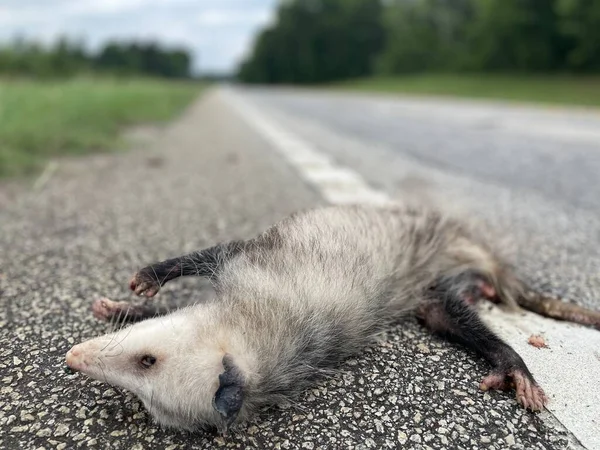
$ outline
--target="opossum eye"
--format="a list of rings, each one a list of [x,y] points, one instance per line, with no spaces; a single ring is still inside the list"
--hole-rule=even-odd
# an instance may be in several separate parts
[[[145,355],[141,357],[139,361],[140,365],[144,368],[148,368],[155,364],[156,360],[156,358],[150,355]]]

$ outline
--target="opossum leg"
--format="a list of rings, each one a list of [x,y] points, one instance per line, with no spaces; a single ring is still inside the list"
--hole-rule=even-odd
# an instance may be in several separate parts
[[[562,301],[559,299],[543,295],[529,288],[524,294],[517,299],[518,304],[524,308],[540,315],[552,318],[594,327],[600,331],[600,311],[595,311],[573,304]]]
[[[178,277],[185,276],[215,277],[224,263],[240,252],[244,245],[243,241],[232,241],[232,242],[220,244],[212,247],[175,258],[155,263],[144,268],[137,272],[131,279],[129,283],[130,289],[140,296],[152,297],[156,295],[164,284]]]
[[[463,284],[464,289],[462,290],[461,297],[465,302],[472,305],[478,302],[479,300],[484,299],[488,300],[494,303],[500,303],[501,301],[493,284],[486,279],[483,275],[473,271],[469,271],[462,274],[455,279]]]
[[[149,304],[135,305],[131,303],[123,301],[118,302],[110,300],[106,298],[102,298],[94,301],[92,305],[92,310],[94,317],[100,320],[109,322],[113,321],[121,323],[135,322],[159,315],[163,315],[169,312],[169,308],[165,306],[161,306],[154,304]]]
[[[493,367],[489,375],[482,380],[480,386],[481,390],[515,388],[517,401],[524,407],[533,411],[540,411],[547,402],[546,396],[535,380],[522,359],[514,350],[497,336],[482,322],[474,308],[456,291],[449,290],[443,291],[436,289],[438,300],[421,305],[417,313],[420,319],[433,331],[451,340],[466,346],[485,358]]]

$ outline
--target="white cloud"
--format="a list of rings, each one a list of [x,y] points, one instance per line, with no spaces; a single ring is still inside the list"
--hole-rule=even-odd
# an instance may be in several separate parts
[[[195,20],[198,25],[211,27],[226,26],[249,24],[264,25],[271,19],[272,13],[270,9],[267,8],[248,12],[235,10],[220,10],[216,9],[212,10],[208,10],[199,14]]]
[[[150,10],[159,7],[166,7],[177,8],[178,6],[187,5],[199,7],[213,7],[219,4],[218,0],[208,1],[180,0],[73,0],[68,2],[67,10],[69,14],[78,15],[101,14],[108,15],[139,11],[143,9]]]
[[[83,37],[91,48],[98,48],[109,39],[148,39],[159,40],[168,45],[186,46],[196,58],[196,67],[204,71],[231,71],[247,51],[256,32],[271,20],[277,0],[19,0],[3,0],[0,10],[0,40],[7,40],[17,35],[49,43],[62,34],[79,38]]]
[[[147,2],[144,0],[99,0],[95,1],[85,0],[81,0],[68,5],[65,12],[70,15],[95,14],[113,14],[129,12],[144,6]]]

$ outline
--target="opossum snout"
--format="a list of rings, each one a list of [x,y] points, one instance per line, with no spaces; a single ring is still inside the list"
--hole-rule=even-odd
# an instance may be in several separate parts
[[[66,355],[66,363],[69,368],[73,371],[80,371],[85,363],[83,361],[81,349],[80,345],[76,345],[69,350]]]
[[[88,343],[84,343],[73,346],[67,353],[66,356],[66,363],[69,368],[74,371],[85,371],[89,366],[89,360],[94,348],[89,348],[89,345],[85,345]]]

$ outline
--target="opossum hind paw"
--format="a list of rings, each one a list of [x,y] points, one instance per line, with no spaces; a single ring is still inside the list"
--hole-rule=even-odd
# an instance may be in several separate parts
[[[502,390],[515,389],[517,402],[525,408],[534,411],[541,411],[547,403],[548,400],[542,388],[526,373],[518,369],[505,372],[499,371],[493,371],[480,382],[480,390],[486,391],[491,389]]]

